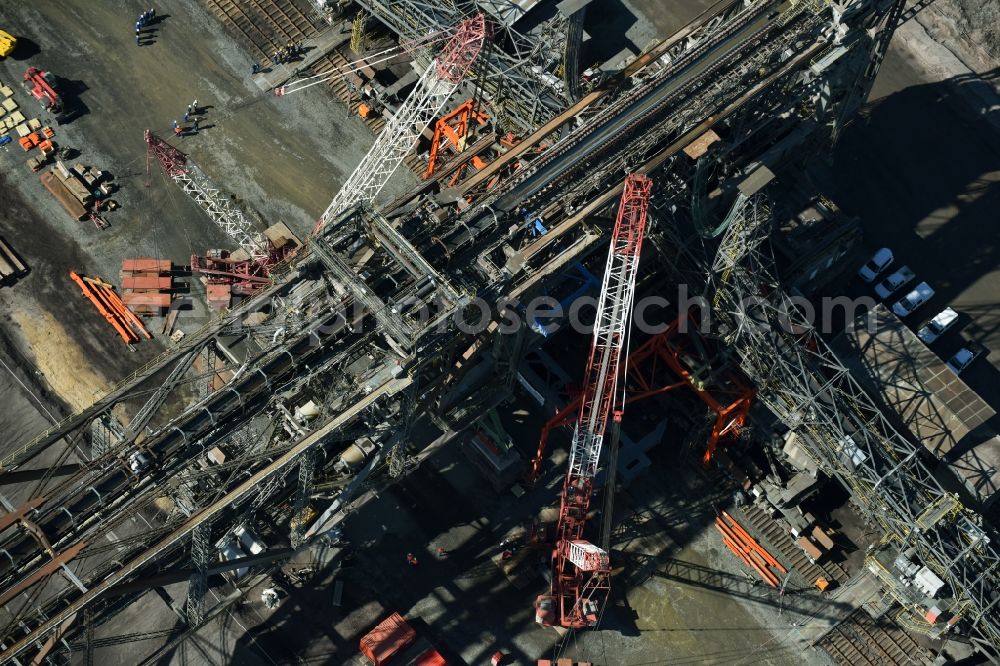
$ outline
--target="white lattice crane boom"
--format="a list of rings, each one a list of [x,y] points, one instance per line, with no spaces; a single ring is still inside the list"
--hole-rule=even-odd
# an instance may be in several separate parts
[[[620,380],[621,360],[627,349],[638,264],[646,226],[651,179],[641,174],[631,174],[626,179],[614,229],[597,309],[593,340],[585,376],[584,393],[573,436],[551,563],[552,569],[550,592],[537,598],[536,605],[536,620],[543,625],[582,628],[596,625],[609,589],[610,563],[607,551],[583,539],[583,535],[609,416],[613,417],[612,438],[618,438],[624,402],[624,381]],[[609,472],[608,484],[615,483]]]
[[[197,166],[190,161],[185,153],[167,143],[147,128],[143,134],[149,153],[155,156],[160,163],[164,173],[179,185],[185,193],[189,195],[232,240],[249,255],[252,261],[265,264],[269,261],[269,244],[264,235],[255,229],[256,224],[232,200],[217,189]]]
[[[337,194],[316,225],[316,232],[329,221],[358,202],[372,202],[415,144],[426,127],[438,116],[469,70],[481,50],[486,34],[486,25],[482,14],[477,14],[459,24],[454,34],[446,43],[441,52],[427,67],[410,94],[390,120],[371,148]]]

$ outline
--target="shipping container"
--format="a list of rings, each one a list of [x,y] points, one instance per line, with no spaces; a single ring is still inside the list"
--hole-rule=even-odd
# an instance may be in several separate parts
[[[128,307],[137,306],[144,306],[156,308],[166,308],[170,306],[171,300],[171,295],[167,293],[163,294],[154,292],[125,292],[121,297],[123,303]]]
[[[128,290],[145,291],[153,290],[151,291],[169,290],[172,286],[172,278],[155,275],[150,276],[146,275],[137,275],[133,274],[122,277],[122,289]]]

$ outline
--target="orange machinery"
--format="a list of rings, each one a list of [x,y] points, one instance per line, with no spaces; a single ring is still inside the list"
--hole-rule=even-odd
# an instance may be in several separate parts
[[[625,405],[684,386],[690,388],[717,415],[702,459],[707,465],[721,440],[738,435],[747,417],[755,391],[739,371],[732,369],[714,373],[710,378],[702,379],[692,366],[695,358],[702,356],[707,344],[696,334],[696,323],[689,317],[684,323],[690,325],[682,330],[682,319],[675,320],[666,330],[654,336],[629,354]],[[554,429],[571,422],[579,408],[582,398],[582,393],[568,403],[543,426],[536,454],[532,461],[528,481],[533,484],[539,476],[548,438]]]

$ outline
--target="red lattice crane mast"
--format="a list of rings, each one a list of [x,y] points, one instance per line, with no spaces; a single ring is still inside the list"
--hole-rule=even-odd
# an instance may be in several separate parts
[[[625,382],[620,376],[622,353],[627,350],[638,263],[646,227],[651,178],[641,174],[630,174],[626,179],[614,229],[597,309],[593,340],[585,375],[584,391],[571,445],[568,468],[563,487],[555,543],[551,558],[551,582],[549,594],[539,595],[535,603],[537,622],[546,626],[581,628],[596,626],[610,587],[610,560],[606,551],[583,538],[602,446],[610,416],[612,420],[611,438],[617,442],[623,410]]]

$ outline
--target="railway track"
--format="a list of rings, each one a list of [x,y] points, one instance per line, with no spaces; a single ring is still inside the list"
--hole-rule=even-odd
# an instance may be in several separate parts
[[[816,644],[821,647],[837,662],[846,666],[925,666],[931,664],[930,655],[900,628],[895,625],[873,619],[865,610],[859,609],[843,622],[835,627]]]
[[[226,26],[230,26],[247,46],[251,48],[257,61],[262,62],[267,59],[267,52],[273,45],[270,41],[239,7],[230,0],[204,0],[205,4],[219,19]]]
[[[760,538],[771,550],[780,553],[781,559],[800,575],[807,584],[812,585],[819,578],[824,578],[839,585],[844,584],[850,577],[849,572],[838,563],[828,562],[822,565],[811,562],[804,553],[792,540],[789,534],[761,509],[753,505],[741,507],[738,511],[743,526]]]
[[[283,48],[289,40],[295,42],[315,36],[320,32],[322,25],[298,6],[295,0],[245,0],[241,3],[234,0],[201,0],[205,5],[225,26],[231,26],[239,38],[251,48],[260,64],[264,64],[270,61],[270,56],[276,50]]]

